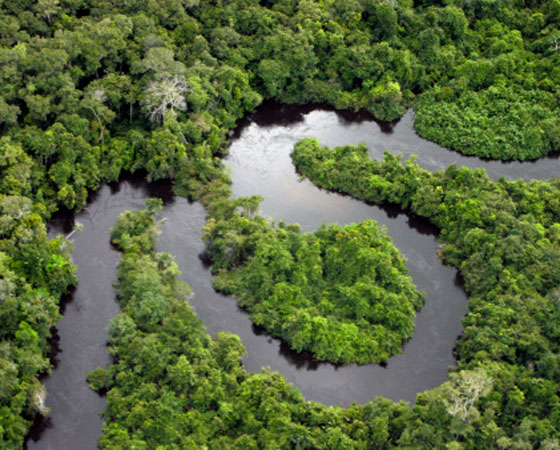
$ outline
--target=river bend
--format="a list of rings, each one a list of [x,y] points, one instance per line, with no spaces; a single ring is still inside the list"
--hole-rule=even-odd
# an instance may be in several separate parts
[[[123,179],[119,184],[103,187],[93,195],[86,210],[74,217],[60,217],[50,223],[50,235],[69,232],[74,220],[84,225],[83,232],[73,234],[79,285],[63,309],[64,315],[58,325],[57,351],[53,373],[44,380],[48,392],[47,406],[51,408],[50,417],[35,426],[26,444],[29,449],[95,449],[103,425],[99,415],[106,401],[88,388],[85,379],[87,372],[98,366],[106,366],[111,362],[106,347],[106,328],[118,309],[112,285],[120,254],[109,244],[109,232],[119,214],[127,209],[140,209],[146,197],[157,196],[164,199],[162,232],[156,250],[171,252],[194,293],[189,302],[212,334],[225,330],[238,334],[248,351],[243,363],[248,371],[259,372],[264,365],[279,371],[309,399],[332,405],[346,406],[352,402],[365,403],[378,394],[396,400],[414,401],[417,393],[436,387],[447,379],[446,370],[454,362],[452,351],[456,338],[461,332],[461,318],[467,313],[467,299],[455,268],[442,265],[437,256],[437,232],[427,221],[404,214],[397,209],[369,206],[352,198],[320,190],[306,180],[300,180],[289,158],[293,144],[303,137],[315,137],[328,146],[367,143],[372,158],[380,158],[384,150],[418,155],[419,164],[429,170],[443,169],[453,162],[473,168],[484,167],[492,178],[551,178],[560,171],[560,158],[554,156],[531,162],[504,163],[463,156],[420,138],[412,131],[413,111],[394,124],[377,123],[368,116],[316,107],[293,107],[266,103],[243,120],[233,135],[225,165],[231,170],[233,196],[262,195],[261,214],[277,220],[301,224],[303,232],[315,230],[324,222],[350,223],[372,218],[386,227],[395,245],[408,259],[407,267],[416,285],[427,293],[425,305],[417,315],[414,336],[404,347],[402,354],[392,357],[387,365],[341,366],[317,362],[305,354],[298,354],[251,324],[248,315],[239,309],[233,299],[214,292],[209,268],[198,258],[204,247],[200,239],[206,215],[200,204],[172,196],[169,183],[148,184],[136,178]]]

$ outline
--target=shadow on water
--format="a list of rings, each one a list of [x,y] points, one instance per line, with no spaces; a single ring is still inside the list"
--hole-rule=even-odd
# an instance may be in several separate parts
[[[334,111],[339,119],[341,126],[347,126],[358,123],[368,122],[377,124],[381,132],[386,135],[392,134],[400,119],[398,119],[391,121],[382,121],[377,119],[370,113],[364,110],[356,111],[345,110],[341,111],[326,107],[322,107],[327,111]]]
[[[315,360],[310,352],[304,351],[298,353],[291,349],[287,343],[281,340],[280,345],[279,354],[283,358],[292,366],[299,370],[303,369],[307,371],[315,371],[320,367],[318,366],[329,364],[325,362]]]
[[[355,111],[349,110],[337,110],[330,105],[322,104],[290,105],[279,103],[272,100],[267,100],[255,110],[247,115],[238,122],[237,126],[230,136],[232,140],[238,139],[246,126],[254,124],[262,128],[276,127],[280,126],[285,127],[306,121],[305,116],[314,111],[321,110],[336,113],[341,126],[345,126],[356,123],[369,122],[376,123],[381,131],[386,134],[391,134],[395,126],[399,120],[391,121],[381,121],[377,119],[370,113],[364,110]]]
[[[143,171],[138,171],[132,174],[126,173],[120,177],[119,182],[108,183],[108,185],[113,195],[119,194],[124,183],[125,183],[134,189],[141,191],[146,198],[160,198],[165,206],[171,204],[175,201],[175,196],[172,187],[172,183],[168,180],[157,180],[149,182],[146,182],[147,172]]]
[[[26,441],[24,445],[24,449],[27,450],[29,447],[28,443],[31,441],[37,442],[49,429],[53,429],[54,427],[51,417],[47,416],[48,417],[41,417],[35,420],[27,436]]]

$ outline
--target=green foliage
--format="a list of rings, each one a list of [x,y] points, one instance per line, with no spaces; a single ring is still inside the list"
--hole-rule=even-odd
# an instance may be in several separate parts
[[[297,351],[308,350],[319,359],[345,363],[356,362],[360,363],[385,361],[393,354],[398,353],[403,342],[411,337],[414,329],[414,311],[422,306],[422,294],[416,290],[407,274],[403,259],[393,245],[389,237],[371,220],[357,225],[323,227],[313,234],[301,235],[297,227],[280,224],[278,229],[253,226],[254,232],[251,238],[254,249],[243,264],[225,272],[220,272],[214,283],[217,288],[238,297],[240,305],[250,312],[252,320],[273,335],[280,336]],[[227,226],[235,221],[214,223],[206,228],[206,242],[218,239]],[[219,260],[222,256],[219,252],[228,252],[230,248],[215,246],[210,242],[212,260]],[[241,232],[230,227],[226,233],[234,234]],[[241,233],[248,233],[248,226],[243,227]]]
[[[557,101],[552,93],[537,90],[520,91],[504,86],[491,86],[478,92],[468,90],[463,92],[450,88],[435,88],[422,96],[416,105],[417,113],[414,127],[422,136],[464,153],[485,158],[526,160],[535,159],[543,155],[560,149],[558,137],[560,126]]]
[[[369,104],[368,108],[378,119],[388,121],[397,119],[404,113],[406,109],[403,103],[403,98],[400,86],[398,82],[389,82],[384,85],[377,85],[369,91]]]
[[[99,368],[89,373],[88,380],[91,386],[107,393],[104,434],[100,441],[100,448],[161,447],[191,448],[212,447],[288,448],[295,445],[325,448],[340,445],[346,448],[364,448],[372,442],[382,446],[397,439],[400,429],[389,424],[390,418],[398,421],[410,416],[411,412],[406,405],[378,399],[361,408],[354,405],[348,410],[326,407],[307,401],[277,373],[268,371],[258,374],[247,373],[239,362],[245,351],[239,338],[229,333],[219,333],[212,339],[188,305],[184,295],[184,287],[176,279],[179,273],[169,254],[152,252],[155,222],[153,212],[145,210],[121,214],[112,236],[122,235],[122,230],[136,230],[131,233],[131,239],[152,240],[152,245],[125,248],[118,270],[118,290],[122,312],[113,319],[109,330],[111,351],[117,362],[106,369]],[[147,316],[144,312],[147,302],[158,302],[165,313],[160,314],[153,307]],[[386,240],[375,226],[372,230],[378,239]],[[334,229],[323,229],[324,234],[333,233]]]
[[[150,180],[173,178],[177,192],[202,201],[211,217],[208,227],[216,231],[207,243],[216,269],[229,270],[255,257],[259,236],[275,236],[281,248],[284,241],[253,213],[255,200],[229,201],[228,177],[218,161],[231,130],[243,115],[257,106],[264,97],[292,103],[323,102],[338,108],[367,109],[380,119],[395,120],[412,104],[416,110],[416,128],[421,135],[465,153],[499,159],[532,159],[560,149],[559,97],[559,0],[515,2],[501,0],[391,1],[242,0],[202,2],[195,0],[141,1],[0,1],[0,251],[2,255],[0,371],[0,448],[19,447],[33,414],[44,413],[37,373],[48,370],[46,341],[57,316],[57,299],[75,280],[65,239],[47,240],[44,223],[57,209],[84,209],[89,194],[105,182],[118,180],[122,172],[146,171]],[[237,397],[210,391],[215,380],[200,388],[197,400],[184,407],[189,417],[139,437],[132,430],[158,422],[183,394],[165,395],[165,408],[149,401],[155,383],[144,383],[127,405],[109,415],[103,445],[117,448],[154,447],[164,441],[171,447],[267,447],[360,447],[365,441],[376,446],[488,448],[498,446],[554,448],[560,416],[557,399],[558,373],[558,244],[558,183],[490,183],[482,174],[452,167],[443,174],[429,174],[392,156],[372,169],[365,150],[340,150],[340,175],[324,167],[314,169],[316,181],[372,201],[389,201],[429,218],[442,229],[442,257],[462,269],[472,301],[457,352],[466,365],[489,358],[502,364],[493,369],[494,391],[482,401],[487,411],[466,427],[451,422],[438,392],[420,398],[411,421],[404,423],[405,409],[380,400],[374,406],[326,413],[319,407],[291,403],[294,422],[278,420],[291,393],[277,375],[263,374],[244,387],[246,397],[260,396],[269,384],[279,387],[275,403],[257,414],[252,406],[237,412],[245,421],[238,434],[223,432],[236,421]],[[166,258],[154,265],[145,258],[146,271],[137,282],[151,291],[137,306],[115,320],[112,339],[120,346],[137,337],[135,320],[151,330],[161,326],[169,312],[169,290],[158,288],[162,267],[176,271]],[[113,239],[126,253],[153,251],[151,213],[138,213],[120,221]],[[190,373],[182,358],[173,382],[186,389]],[[145,330],[147,342],[158,350],[176,344],[158,341]],[[108,388],[110,379],[101,373],[91,383]],[[204,366],[209,343],[194,360]],[[191,405],[207,405],[215,415],[205,415]],[[139,215],[138,230],[126,224]],[[111,425],[118,416],[129,424]],[[208,338],[195,327],[202,343]],[[229,339],[233,355],[240,351]],[[124,370],[121,382],[132,376]],[[287,227],[286,235],[300,235]]]
[[[159,199],[149,199],[146,204],[147,209],[138,211],[127,211],[119,216],[115,225],[111,231],[111,240],[120,250],[128,252],[135,251],[139,253],[152,251],[154,246],[154,237],[157,233],[157,229],[154,222],[154,217],[162,208],[162,201]]]
[[[455,65],[444,64],[443,53],[431,55],[431,61],[436,67],[433,73],[439,76],[434,86],[421,95],[415,104],[416,116],[415,128],[422,136],[466,154],[488,158],[508,160],[527,160],[534,159],[559,149],[555,136],[559,104],[557,87],[560,80],[554,66],[558,64],[557,39],[558,23],[546,22],[537,8],[513,8],[505,2],[463,2],[464,15],[458,8],[448,7],[442,9],[439,17],[440,25],[454,44]],[[470,30],[465,27],[465,15],[470,21]],[[542,9],[551,11],[553,7],[544,4]]]
[[[440,410],[441,419],[422,429],[407,429],[401,439],[402,445],[440,446],[441,430],[458,435],[473,448],[505,444],[505,432],[520,445],[538,441],[531,427],[541,428],[541,439],[557,439],[558,435],[549,419],[549,414],[555,407],[560,389],[556,376],[556,356],[559,352],[556,319],[559,310],[558,301],[560,242],[557,238],[559,214],[560,184],[558,180],[525,182],[491,181],[483,171],[451,166],[444,171],[429,173],[410,160],[403,165],[399,158],[386,153],[384,162],[370,160],[366,147],[345,146],[330,150],[313,139],[304,139],[297,144],[292,156],[298,170],[321,187],[347,193],[372,203],[394,203],[415,214],[426,217],[440,229],[441,258],[459,269],[470,297],[468,315],[463,319],[464,331],[457,343],[458,369],[472,369],[486,365],[486,375],[462,372],[452,377],[456,385],[447,383],[442,388],[419,397],[415,409],[428,424],[435,408]],[[480,410],[473,408],[472,398],[487,395]],[[492,436],[483,437],[490,425],[495,429]],[[469,394],[465,390],[471,384],[478,387]],[[493,389],[489,387],[488,375],[493,379]],[[551,397],[541,396],[546,391]]]
[[[45,414],[49,411],[43,405],[45,393],[38,379],[41,374],[47,372],[50,366],[47,341],[59,317],[58,302],[62,294],[77,281],[69,257],[71,244],[62,237],[49,241],[46,234],[46,229],[39,216],[31,211],[31,201],[24,197],[0,195],[1,220],[0,225],[0,442],[4,448],[16,448],[21,446],[30,423],[29,418],[37,414]]]

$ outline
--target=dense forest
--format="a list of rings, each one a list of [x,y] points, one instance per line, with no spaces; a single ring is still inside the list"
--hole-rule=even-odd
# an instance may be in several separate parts
[[[254,323],[264,328],[272,335],[281,336],[295,351],[309,350],[316,358],[337,363],[365,362],[386,362],[389,356],[399,352],[403,342],[411,337],[414,329],[415,310],[422,306],[422,294],[416,289],[407,273],[404,260],[387,235],[371,220],[342,227],[336,225],[324,226],[312,234],[301,235],[298,228],[281,223],[273,230],[261,217],[252,223],[246,218],[236,218],[207,224],[205,239],[210,243],[208,250],[213,261],[217,262],[231,254],[231,243],[221,237],[228,234],[250,236],[250,243],[245,241],[237,247],[249,254],[246,263],[235,265],[229,272],[217,263],[213,267],[219,274],[214,283],[216,288],[240,299],[240,305],[248,310]],[[256,221],[261,222],[262,231],[256,232]]]
[[[258,198],[232,200],[220,158],[227,152],[226,142],[237,121],[267,98],[286,103],[325,103],[340,109],[365,109],[380,120],[393,121],[413,106],[418,134],[460,152],[497,159],[534,159],[560,149],[560,0],[266,0],[36,0],[0,1],[0,448],[20,448],[34,416],[47,413],[39,375],[49,372],[49,338],[59,316],[60,297],[77,282],[70,257],[71,243],[62,237],[48,240],[45,223],[57,211],[79,211],[102,182],[118,180],[123,172],[145,171],[149,180],[172,179],[177,193],[203,202],[209,217],[206,233],[207,253],[213,259],[217,287],[235,293],[254,318],[298,348],[314,348],[304,333],[296,333],[305,320],[341,327],[350,315],[360,334],[371,327],[387,338],[374,353],[349,355],[352,361],[385,360],[410,336],[414,315],[422,300],[402,269],[402,260],[372,223],[347,229],[323,228],[314,235],[300,235],[294,224],[273,226],[255,215]],[[389,154],[384,162],[369,162],[365,148],[325,149],[312,140],[299,143],[293,158],[299,170],[318,184],[374,203],[389,202],[431,220],[441,231],[441,258],[461,269],[470,298],[464,334],[457,343],[458,368],[440,388],[419,395],[413,408],[381,399],[345,410],[308,403],[276,373],[247,374],[238,361],[244,352],[238,338],[227,333],[210,338],[185,302],[187,290],[175,280],[178,270],[168,255],[153,253],[155,201],[119,220],[112,239],[124,253],[119,272],[119,296],[123,310],[111,327],[111,346],[118,363],[91,375],[91,385],[108,391],[105,434],[100,443],[105,448],[265,447],[552,448],[560,447],[559,264],[559,182],[491,182],[482,171],[452,168],[433,174]],[[385,316],[357,298],[352,309],[315,295],[329,275],[313,278],[313,267],[291,267],[300,245],[309,247],[300,257],[321,257],[322,271],[350,233],[355,233],[366,258],[374,240],[381,246],[375,257],[389,258],[394,270],[386,283],[335,285],[340,292],[383,290],[396,297]],[[285,303],[292,295],[302,320],[273,316],[274,302]],[[252,277],[268,278],[269,284],[251,285]],[[321,305],[310,312],[305,303],[309,297]]]
[[[410,160],[403,165],[398,157],[387,153],[383,162],[370,160],[366,147],[345,146],[330,150],[311,138],[299,142],[292,155],[298,170],[322,187],[350,194],[364,201],[395,203],[414,214],[426,217],[440,229],[441,259],[459,268],[470,296],[469,313],[463,320],[464,331],[457,344],[458,369],[471,369],[486,366],[494,382],[492,391],[499,415],[512,413],[511,421],[537,420],[533,425],[558,433],[558,366],[560,303],[560,242],[558,238],[560,215],[560,180],[526,183],[522,181],[509,182],[502,178],[497,182],[491,182],[484,171],[451,166],[442,172],[427,172]]]

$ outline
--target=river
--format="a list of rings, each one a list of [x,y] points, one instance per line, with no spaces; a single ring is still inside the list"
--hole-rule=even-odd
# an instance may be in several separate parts
[[[289,158],[293,144],[303,137],[312,136],[329,146],[366,142],[373,158],[379,158],[385,150],[418,155],[419,164],[430,170],[443,168],[453,162],[473,168],[484,167],[493,178],[549,178],[559,172],[560,160],[551,156],[533,163],[503,163],[464,157],[420,138],[414,132],[412,110],[395,124],[377,123],[366,115],[336,112],[322,107],[292,107],[268,103],[262,106],[243,120],[233,135],[225,165],[231,170],[233,196],[258,194],[264,197],[260,213],[278,220],[300,224],[303,231],[312,231],[325,222],[352,223],[372,218],[385,226],[395,245],[408,259],[407,267],[416,285],[427,294],[425,305],[417,315],[414,336],[404,347],[402,354],[392,357],[387,365],[339,366],[315,361],[306,354],[296,354],[285,345],[251,324],[247,314],[240,310],[233,299],[213,291],[210,270],[199,257],[204,247],[200,239],[206,213],[200,205],[172,195],[169,183],[148,184],[137,178],[127,178],[116,184],[103,187],[93,195],[86,209],[75,217],[60,217],[50,223],[50,234],[68,233],[74,220],[84,225],[83,231],[72,235],[80,283],[63,307],[63,316],[58,325],[57,351],[52,374],[44,379],[48,394],[46,405],[52,409],[49,417],[34,426],[27,443],[28,449],[95,449],[103,424],[99,415],[106,401],[88,388],[85,379],[88,371],[98,366],[107,366],[111,361],[106,348],[106,327],[119,308],[112,288],[119,255],[109,243],[109,234],[118,214],[127,209],[140,209],[146,197],[157,196],[164,199],[162,232],[156,250],[171,252],[194,293],[189,301],[211,334],[224,330],[238,333],[248,351],[243,361],[247,371],[259,372],[264,365],[279,371],[309,399],[332,405],[346,406],[352,402],[364,403],[376,395],[413,402],[417,393],[437,386],[446,380],[447,367],[454,364],[452,349],[461,329],[461,318],[467,313],[467,298],[455,269],[441,264],[437,257],[437,232],[427,221],[404,214],[397,209],[370,206],[346,196],[326,192],[299,178]]]

